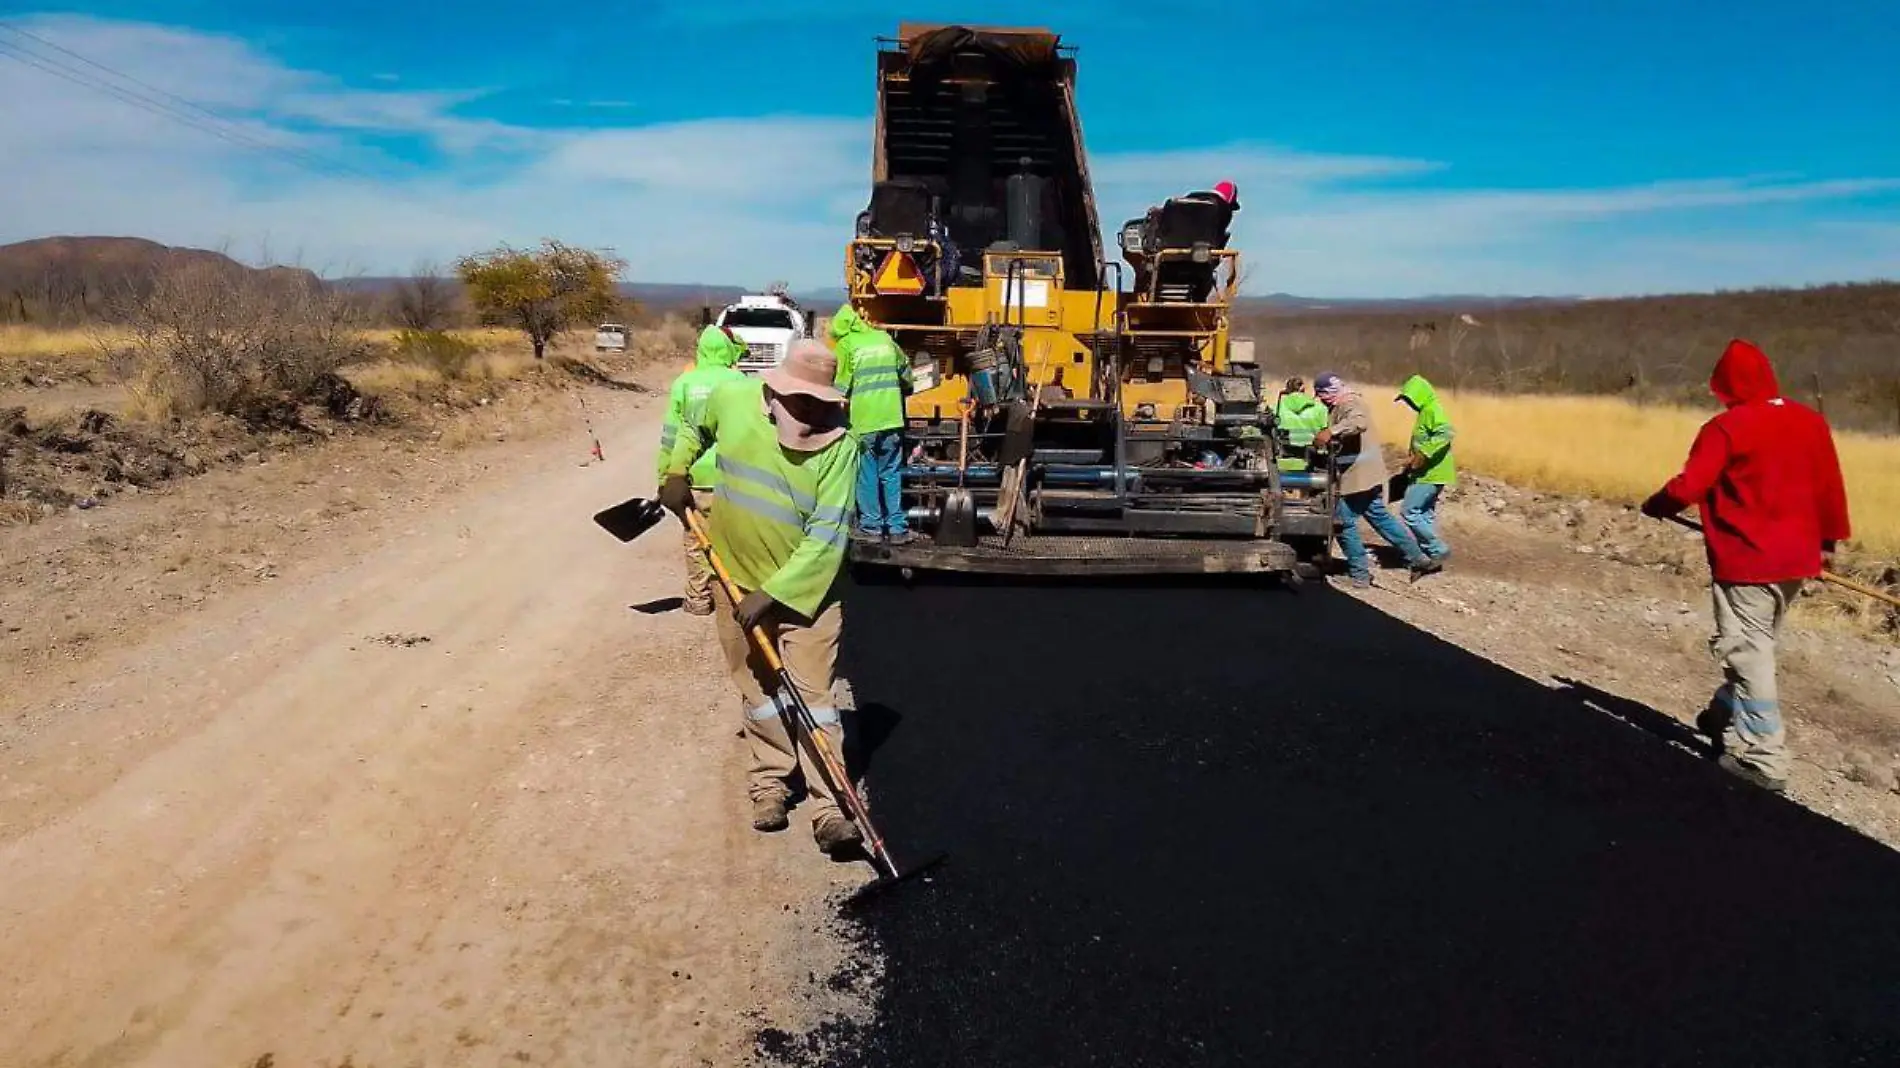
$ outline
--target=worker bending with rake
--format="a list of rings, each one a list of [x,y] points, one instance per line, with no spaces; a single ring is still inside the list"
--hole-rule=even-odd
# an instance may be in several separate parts
[[[1790,757],[1778,700],[1775,647],[1785,614],[1807,580],[1821,577],[1836,543],[1850,536],[1847,502],[1835,444],[1823,416],[1781,395],[1770,361],[1754,344],[1732,339],[1717,362],[1709,386],[1726,409],[1701,427],[1681,472],[1642,504],[1644,515],[1667,519],[1692,506],[1699,508],[1711,575],[1716,634],[1710,646],[1726,677],[1698,721],[1723,769],[1775,793],[1785,789]]]
[[[709,324],[699,335],[694,364],[675,379],[670,388],[668,407],[663,424],[657,462],[659,479],[663,481],[682,423],[699,423],[708,399],[715,388],[724,383],[745,380],[736,366],[745,348],[727,328]],[[714,577],[690,529],[683,534],[686,563],[686,584],[683,610],[690,615],[706,617],[714,612]],[[694,507],[709,515],[717,479],[716,450],[708,446],[690,466],[687,475]]]
[[[682,421],[661,485],[660,503],[683,519],[692,502],[688,472],[704,453],[717,446],[715,507],[704,527],[713,553],[741,594],[735,605],[721,582],[716,588],[718,640],[742,700],[751,760],[748,787],[754,828],[763,832],[786,828],[793,772],[801,771],[813,804],[813,838],[827,854],[862,842],[860,830],[841,811],[832,785],[808,747],[800,747],[787,722],[793,698],[780,692],[781,679],[789,680],[834,754],[842,753],[843,731],[832,693],[843,615],[835,586],[845,558],[858,462],[858,443],[846,433],[845,395],[835,386],[837,360],[821,342],[795,340],[779,367],[714,389],[697,421]],[[754,627],[760,628],[784,665],[783,676],[750,644]]]

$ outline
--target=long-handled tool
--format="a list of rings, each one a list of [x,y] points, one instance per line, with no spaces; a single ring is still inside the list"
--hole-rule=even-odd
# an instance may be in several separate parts
[[[1821,580],[1840,587],[1900,608],[1900,598],[1890,593],[1829,571],[1823,570],[1820,574]],[[1677,525],[1699,533],[1704,530],[1700,523],[1673,514],[1666,519]]]
[[[881,873],[880,878],[850,895],[857,902],[896,883],[907,881],[940,864],[946,858],[940,853],[912,868],[900,869],[870,817],[867,805],[850,778],[843,759],[820,728],[764,628],[754,625],[747,632],[752,644],[776,678],[781,696],[790,706],[795,725],[819,759],[823,774],[844,803],[862,834],[866,850]],[[715,551],[698,512],[688,508],[683,519],[734,609],[744,597]]]
[[[908,881],[940,864],[946,858],[942,852],[911,868],[900,868],[870,819],[866,803],[849,776],[842,758],[819,729],[806,701],[798,691],[768,635],[758,626],[748,630],[749,639],[777,680],[778,689],[790,706],[794,738],[802,734],[817,757],[823,774],[840,797],[863,836],[879,878],[852,893],[845,904],[855,904],[898,883]],[[655,500],[634,498],[595,514],[594,522],[624,543],[659,525],[667,511]],[[743,597],[712,545],[698,511],[688,509],[683,519],[734,609]]]

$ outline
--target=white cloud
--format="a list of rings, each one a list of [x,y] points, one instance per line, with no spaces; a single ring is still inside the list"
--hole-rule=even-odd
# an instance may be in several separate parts
[[[587,111],[594,124],[539,130],[467,116],[478,89],[355,87],[323,73],[292,69],[236,38],[127,23],[58,16],[23,23],[34,33],[232,121],[215,134],[176,120],[206,118],[170,98],[122,81],[119,89],[151,97],[168,118],[0,57],[0,99],[29,105],[0,109],[0,142],[10,150],[0,177],[0,242],[54,233],[120,233],[249,253],[264,246],[330,273],[395,271],[501,242],[528,243],[545,236],[620,250],[640,280],[751,283],[782,277],[802,286],[838,285],[843,240],[868,191],[872,129],[868,119],[782,115],[634,125],[598,121],[629,101],[551,101]],[[1099,153],[1090,161],[1104,224],[1111,229],[1160,198],[1228,178],[1240,184],[1244,208],[1235,233],[1250,265],[1247,288],[1346,296],[1461,291],[1598,293],[1829,280],[1873,273],[1900,258],[1900,234],[1874,223],[1781,221],[1775,232],[1729,230],[1762,214],[1895,194],[1895,179],[1809,180],[1787,175],[1572,189],[1460,189],[1444,161],[1329,153],[1242,142],[1170,152]],[[428,165],[384,154],[371,145],[394,138],[428,146]],[[34,53],[99,80],[107,74],[43,47]]]

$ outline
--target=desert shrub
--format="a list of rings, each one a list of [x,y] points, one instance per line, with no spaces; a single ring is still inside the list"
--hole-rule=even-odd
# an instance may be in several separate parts
[[[692,320],[678,315],[669,315],[632,332],[629,338],[628,355],[643,360],[658,360],[668,362],[692,359],[700,329]]]
[[[236,271],[209,264],[185,264],[159,274],[149,292],[133,297],[126,315],[137,373],[132,388],[131,413],[153,419],[210,411],[239,414],[288,399],[301,399],[335,379],[335,371],[364,350],[359,310],[322,285],[301,274]]]
[[[396,359],[430,368],[446,379],[459,379],[468,377],[472,364],[481,351],[478,345],[461,337],[440,331],[430,330],[404,329],[395,334],[392,347]]]

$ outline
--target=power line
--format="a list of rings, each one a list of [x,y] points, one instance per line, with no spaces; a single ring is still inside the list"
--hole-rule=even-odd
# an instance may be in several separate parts
[[[107,66],[10,22],[0,19],[0,29],[34,41],[40,45],[54,50],[122,80],[149,90],[219,122],[229,122],[227,118],[198,104],[124,72]]]
[[[422,211],[464,227],[471,220],[442,210],[435,204],[388,187],[384,179],[343,162],[337,161],[298,147],[261,141],[228,117],[212,109],[95,60],[5,20],[0,20],[0,30],[17,35],[15,40],[0,39],[0,58],[10,59],[79,86],[105,94],[129,106],[197,130],[234,146],[272,155],[321,177],[336,180],[351,176],[378,185],[390,198],[402,200]],[[128,84],[121,86],[53,56],[28,48],[27,41],[71,58]]]
[[[274,155],[321,176],[333,178],[349,175],[375,182],[378,178],[351,166],[323,158],[304,149],[260,140],[223,115],[67,49],[8,23],[0,22],[0,28],[34,40],[123,80],[179,102],[191,111],[172,106],[152,95],[112,83],[51,56],[36,53],[18,43],[0,40],[0,54],[79,86],[101,92],[131,106],[203,132],[231,144]]]

